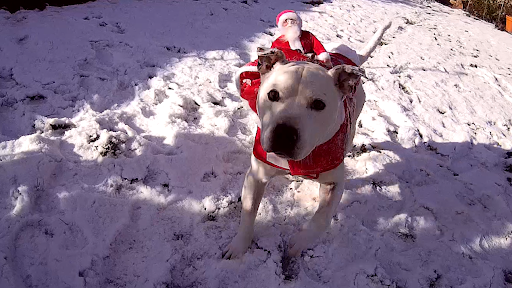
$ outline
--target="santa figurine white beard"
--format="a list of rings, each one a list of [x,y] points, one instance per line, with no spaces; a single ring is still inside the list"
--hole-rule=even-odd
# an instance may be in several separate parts
[[[292,21],[286,21],[284,24],[280,29],[281,34],[285,36],[284,37],[289,44],[291,49],[294,50],[300,50],[304,54],[304,50],[300,41],[301,31],[302,33],[301,28],[296,22],[294,23],[289,23]]]

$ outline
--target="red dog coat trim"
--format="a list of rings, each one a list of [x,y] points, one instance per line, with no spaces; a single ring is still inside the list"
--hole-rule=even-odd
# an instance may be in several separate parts
[[[312,152],[302,160],[296,161],[292,160],[277,162],[274,157],[269,157],[269,153],[264,150],[261,145],[261,129],[258,127],[253,149],[253,153],[256,158],[265,163],[276,168],[287,170],[293,175],[303,176],[314,179],[318,178],[320,173],[326,172],[332,170],[342,164],[345,154],[345,147],[351,127],[350,125],[355,112],[355,100],[353,94],[346,97],[344,104],[345,112],[346,116],[340,128],[330,140],[314,148]],[[241,97],[246,100],[253,111],[257,113],[256,103],[258,91],[260,84],[260,75],[256,68],[257,60],[247,64],[240,69],[244,70],[240,73],[239,84]],[[344,64],[348,65],[357,66],[349,58],[337,53],[329,53],[333,66]],[[282,49],[288,61],[303,61],[307,60],[306,56],[292,50]]]

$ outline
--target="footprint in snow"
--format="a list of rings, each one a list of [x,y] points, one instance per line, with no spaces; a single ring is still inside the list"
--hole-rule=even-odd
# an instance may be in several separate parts
[[[512,185],[512,161],[510,161],[505,164],[505,168],[504,169],[506,173],[507,171],[507,181],[511,187]],[[510,151],[506,153],[505,159],[507,160],[512,158],[512,151]]]
[[[29,38],[29,35],[25,35],[21,37],[19,37],[16,41],[16,42],[18,45],[22,45],[26,43]]]
[[[15,234],[12,245],[12,255],[10,261],[11,270],[18,274],[15,276],[27,287],[52,287],[65,286],[66,280],[71,280],[60,276],[57,271],[64,268],[73,270],[73,265],[69,266],[69,259],[75,252],[83,249],[89,244],[83,232],[74,222],[67,222],[59,218],[52,223],[40,220],[27,221]]]
[[[280,250],[282,250],[282,257],[281,261],[282,267],[282,272],[285,281],[293,281],[297,279],[300,272],[301,267],[300,263],[296,257],[292,257],[288,255],[288,243],[284,241],[279,245]]]
[[[98,24],[101,27],[105,27],[107,28],[114,33],[121,34],[125,34],[126,32],[126,31],[119,22],[107,22],[103,21]]]
[[[217,178],[218,176],[216,172],[213,169],[210,171],[205,172],[202,178],[201,177],[201,182],[210,182]]]
[[[232,82],[232,77],[233,77],[232,73],[220,73],[218,77],[218,85],[220,89],[225,89],[228,85],[228,84]]]
[[[175,53],[182,54],[187,54],[187,50],[186,52],[185,48],[173,45],[164,46],[164,48],[168,51]]]

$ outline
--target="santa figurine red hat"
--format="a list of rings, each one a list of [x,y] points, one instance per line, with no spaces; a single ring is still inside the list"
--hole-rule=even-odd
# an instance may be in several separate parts
[[[272,48],[276,48],[282,50],[286,49],[297,50],[306,55],[310,55],[313,54],[315,59],[324,62],[330,66],[330,56],[325,49],[319,40],[310,32],[302,29],[302,20],[296,12],[292,10],[284,10],[276,16],[276,23],[279,29],[281,36],[272,43]]]

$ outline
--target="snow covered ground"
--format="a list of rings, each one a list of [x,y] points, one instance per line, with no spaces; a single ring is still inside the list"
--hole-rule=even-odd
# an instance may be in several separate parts
[[[445,287],[512,287],[512,35],[494,29],[491,25],[435,3],[400,0],[356,0],[334,1],[315,7],[294,0],[102,1],[82,5],[14,13],[0,12],[0,287]],[[368,77],[364,84],[368,99],[360,119],[353,155],[345,161],[351,173],[343,199],[327,233],[297,260],[286,258],[283,252],[288,239],[316,210],[316,183],[291,177],[273,179],[259,209],[253,245],[241,260],[221,260],[221,252],[235,234],[240,215],[239,197],[244,173],[248,168],[256,119],[237,94],[232,78],[236,69],[253,58],[256,46],[268,46],[275,37],[275,17],[282,9],[297,9],[305,24],[324,44],[343,43],[359,49],[386,18],[394,21],[382,44],[364,66]]]

